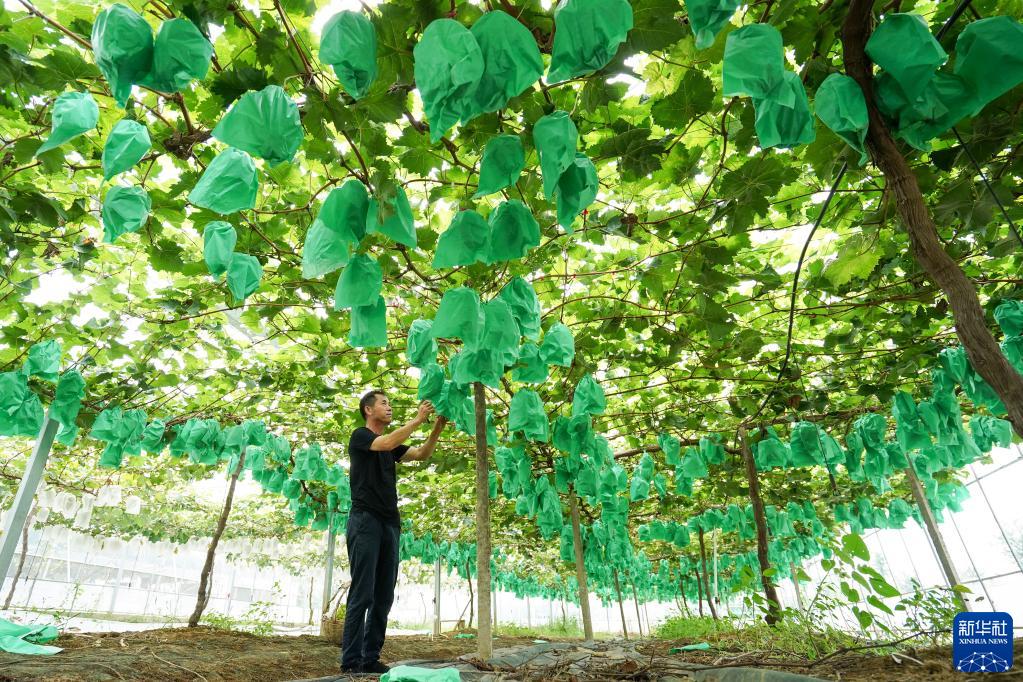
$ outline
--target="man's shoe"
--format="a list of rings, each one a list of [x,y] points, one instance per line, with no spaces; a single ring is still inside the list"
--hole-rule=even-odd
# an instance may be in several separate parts
[[[378,660],[370,663],[364,663],[359,670],[364,673],[377,674],[382,674],[387,673],[391,668]]]
[[[358,664],[349,666],[343,665],[341,667],[341,672],[345,674],[358,674],[362,672],[362,666]]]

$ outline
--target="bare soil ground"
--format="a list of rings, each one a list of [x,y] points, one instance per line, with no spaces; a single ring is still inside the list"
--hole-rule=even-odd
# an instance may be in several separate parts
[[[320,637],[261,637],[250,634],[205,628],[172,628],[127,633],[67,634],[54,643],[66,651],[51,657],[18,656],[0,653],[0,682],[110,682],[118,680],[157,682],[269,682],[339,675],[338,646]],[[856,682],[898,680],[921,682],[1006,679],[1023,679],[1023,667],[1017,666],[1017,671],[998,675],[967,675],[953,671],[949,647],[904,650],[909,657],[897,662],[890,656],[878,656],[867,653],[844,653],[812,666],[777,652],[732,652],[717,650],[668,655],[669,648],[686,642],[651,641],[639,645],[638,650],[651,657],[649,667],[628,670],[607,679],[653,679],[668,672],[661,664],[670,660],[721,666],[761,667],[814,676],[823,679]],[[385,661],[420,659],[451,659],[475,651],[475,640],[445,637],[435,640],[425,636],[396,636],[388,638],[382,657]],[[495,640],[494,649],[531,643],[531,638],[502,637]],[[1023,640],[1016,640],[1016,650],[1020,652]]]

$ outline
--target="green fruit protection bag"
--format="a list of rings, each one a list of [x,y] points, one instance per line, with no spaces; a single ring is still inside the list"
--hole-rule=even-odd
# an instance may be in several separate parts
[[[189,194],[189,201],[195,205],[225,215],[254,207],[258,188],[258,181],[256,167],[251,157],[244,151],[230,147],[213,159]]]
[[[362,13],[351,11],[342,11],[331,17],[324,26],[321,36],[319,54],[321,62],[331,65],[342,86],[348,94],[357,100],[365,97],[377,76],[377,39],[375,29],[371,21]]]
[[[151,141],[148,130],[145,126],[137,121],[129,119],[123,119],[116,124],[107,137],[102,154],[102,165],[104,180],[108,180],[120,173],[129,170],[137,164],[151,148]]]
[[[626,0],[563,0],[554,12],[555,30],[551,64],[547,77],[548,83],[556,83],[599,70],[612,60],[633,26],[633,14],[631,4]],[[665,21],[671,21],[671,17],[665,17]]]

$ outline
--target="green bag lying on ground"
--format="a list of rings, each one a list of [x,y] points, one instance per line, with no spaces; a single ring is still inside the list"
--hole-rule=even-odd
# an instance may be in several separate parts
[[[555,31],[551,63],[546,82],[552,84],[599,70],[612,60],[633,26],[633,14],[631,4],[626,0],[563,0],[554,11]]]
[[[377,44],[375,29],[371,21],[362,13],[346,10],[336,14],[327,21],[323,28],[320,41],[319,56],[321,62],[331,65],[344,90],[355,99],[359,100],[367,94],[377,75],[377,66],[376,62]]]
[[[34,344],[29,350],[28,356],[21,371],[27,376],[34,376],[49,381],[57,380],[60,369],[60,362],[62,353],[60,344],[55,340],[50,340]]]
[[[361,348],[379,348],[387,346],[386,310],[386,302],[382,296],[378,296],[373,304],[353,307],[351,314],[351,326],[348,341],[351,346]]]
[[[866,53],[874,63],[893,78],[906,98],[911,101],[921,94],[933,78],[938,67],[945,63],[947,55],[933,35],[922,16],[908,13],[892,13],[887,15],[871,35],[866,44]]]
[[[43,645],[56,639],[59,635],[57,628],[50,625],[19,625],[0,617],[0,649],[8,653],[23,655],[51,655],[61,652],[62,648]]]
[[[590,159],[583,153],[577,153],[573,163],[562,173],[555,190],[555,198],[557,202],[558,222],[570,235],[573,231],[572,226],[576,218],[582,211],[590,206],[596,197],[599,188],[596,168]]]
[[[151,27],[144,18],[126,5],[115,3],[98,14],[92,28],[91,41],[95,63],[109,83],[110,89],[117,104],[123,107],[131,93],[131,88],[151,71],[153,59],[154,41]]]
[[[435,365],[438,352],[438,345],[431,332],[432,322],[428,320],[418,319],[411,324],[408,336],[406,352],[407,360],[411,366],[421,369],[429,365]]]
[[[413,249],[417,247],[417,239],[412,211],[406,192],[400,184],[393,182],[386,182],[378,186],[378,196],[369,199],[367,217],[367,233],[382,233],[397,243]]]
[[[457,21],[446,17],[430,22],[413,50],[415,80],[430,127],[431,142],[436,143],[458,120],[468,120],[474,107],[473,99],[484,70],[483,56],[478,43],[470,31]]]
[[[476,199],[499,191],[514,184],[520,175],[525,165],[525,157],[521,141],[518,135],[504,134],[491,138],[486,145],[482,155],[478,188],[472,198]]]
[[[145,224],[151,209],[151,201],[145,190],[139,186],[127,187],[118,186],[110,188],[105,197],[101,212],[104,231],[104,243],[112,243],[121,235],[137,231]]]
[[[606,408],[606,400],[604,392],[601,386],[591,374],[587,374],[577,384],[574,392],[572,412],[574,417],[581,414],[592,415],[602,414]]]
[[[540,396],[533,391],[526,389],[521,389],[514,395],[509,409],[508,424],[509,433],[521,432],[527,440],[542,442],[547,442],[549,437],[549,425]]]
[[[252,159],[245,151],[229,147],[213,159],[189,194],[189,200],[192,204],[224,215],[254,207],[258,186],[257,170]]]
[[[713,44],[719,31],[731,18],[741,3],[740,0],[685,0],[684,4],[686,8],[690,25],[695,35],[695,42],[697,49],[706,49]]]
[[[457,669],[447,668],[434,669],[402,665],[392,668],[380,678],[381,682],[461,682],[460,674]]]
[[[71,427],[75,424],[85,392],[85,382],[78,370],[70,370],[59,377],[55,395],[49,406],[49,416],[56,421],[66,427]]]
[[[95,128],[99,119],[99,109],[91,94],[80,92],[68,92],[57,97],[53,104],[51,116],[51,133],[47,140],[34,152],[37,156]]]
[[[562,174],[575,162],[578,130],[566,111],[556,111],[539,119],[534,126],[533,133],[534,145],[539,155],[541,167],[544,193],[546,200],[552,198]]]
[[[104,180],[108,180],[120,173],[129,170],[142,159],[151,147],[151,141],[148,130],[143,124],[131,119],[122,119],[113,127],[106,140],[102,154],[102,165]]]
[[[1023,43],[1023,24],[1008,16],[994,16],[969,22],[957,39],[955,54],[954,73],[965,81],[971,93],[974,105],[969,115],[976,115],[988,103],[999,97],[1023,81],[1023,52],[1020,48]]]
[[[474,211],[464,210],[456,214],[449,227],[439,238],[432,264],[434,268],[444,268],[468,265],[478,262],[485,263],[488,256],[491,228],[483,217]]]
[[[487,262],[493,264],[521,258],[540,243],[540,228],[528,207],[519,200],[513,199],[502,203],[489,215],[490,236],[487,254]]]
[[[862,90],[855,80],[846,75],[834,73],[827,77],[817,90],[815,101],[816,114],[824,124],[860,154],[860,165],[866,161],[865,141],[869,124],[866,104]]]
[[[351,259],[344,269],[338,280],[335,291],[334,310],[364,306],[370,306],[375,304],[382,288],[382,268],[376,260],[365,254],[358,254]]]
[[[250,295],[258,289],[262,275],[262,266],[256,257],[246,254],[234,253],[227,271],[227,285],[237,303],[241,303]]]
[[[755,126],[761,148],[789,148],[815,141],[814,119],[810,111],[806,93],[799,75],[791,71],[784,70],[781,82],[767,97],[754,101],[756,113]]]
[[[153,47],[152,68],[146,76],[137,82],[141,85],[166,93],[183,92],[193,80],[203,80],[207,75],[213,53],[213,46],[194,24],[189,19],[172,19],[162,22],[157,32]]]
[[[723,89],[722,93],[724,97],[741,96],[750,96],[757,100],[767,98],[781,83],[785,70],[783,64],[783,45],[781,35],[777,29],[767,24],[751,24],[729,33],[727,37],[722,72]]]
[[[477,347],[484,330],[485,316],[476,290],[465,287],[458,287],[445,292],[432,325],[431,333],[434,338],[459,338],[468,346]]]
[[[505,107],[510,99],[519,95],[536,82],[543,74],[543,61],[535,38],[524,25],[502,10],[488,11],[472,25],[470,31],[477,43],[482,56],[483,68],[478,85],[473,94],[471,109],[462,119],[464,123],[477,114],[497,111]]]
[[[568,327],[560,322],[553,325],[546,333],[540,348],[541,357],[546,364],[564,367],[571,367],[575,352],[574,339]]]
[[[511,306],[512,314],[518,325],[520,335],[534,341],[539,338],[539,334],[541,327],[541,310],[539,300],[532,286],[520,276],[514,276],[497,296],[503,300]]]
[[[542,383],[547,380],[549,373],[547,364],[541,359],[539,346],[532,343],[526,343],[519,347],[516,367],[513,371],[512,378],[515,382],[532,383]]]
[[[204,259],[210,273],[216,279],[227,272],[234,255],[234,249],[237,243],[237,232],[231,224],[221,221],[213,221],[206,225],[203,232],[204,250]]]
[[[246,92],[236,101],[212,131],[212,135],[226,144],[263,159],[272,167],[284,161],[291,161],[300,145],[304,134],[297,106],[280,86],[268,85],[263,90]]]

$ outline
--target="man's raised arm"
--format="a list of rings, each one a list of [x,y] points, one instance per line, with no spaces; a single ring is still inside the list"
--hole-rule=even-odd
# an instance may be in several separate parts
[[[426,441],[422,446],[413,447],[408,450],[402,459],[410,461],[422,461],[427,459],[433,454],[442,431],[447,422],[446,418],[442,416],[438,416],[433,428]]]
[[[417,428],[424,423],[429,415],[433,410],[432,404],[428,401],[423,401],[420,405],[416,416],[408,423],[389,433],[377,437],[372,441],[371,448],[372,451],[382,452],[392,450],[406,441]]]

